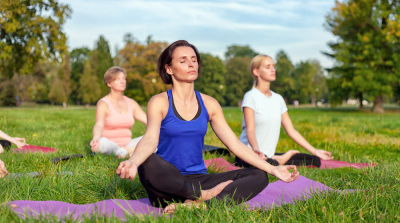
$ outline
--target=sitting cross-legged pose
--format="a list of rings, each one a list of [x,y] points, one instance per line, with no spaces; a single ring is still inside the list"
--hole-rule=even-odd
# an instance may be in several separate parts
[[[180,40],[168,46],[158,58],[158,73],[165,84],[172,84],[172,89],[154,96],[148,103],[147,114],[148,124],[144,135],[130,159],[120,163],[116,172],[122,178],[134,179],[137,173],[143,186],[146,190],[152,206],[165,207],[164,212],[169,213],[173,212],[178,204],[174,203],[168,205],[169,202],[176,201],[185,203],[179,205],[199,207],[199,200],[207,201],[204,203],[209,205],[211,197],[217,200],[225,199],[235,203],[240,203],[255,196],[269,184],[267,172],[286,182],[290,182],[297,179],[299,175],[295,166],[273,166],[263,160],[250,149],[238,140],[236,136],[227,123],[223,115],[222,109],[218,102],[213,98],[194,90],[194,81],[198,78],[201,68],[201,60],[197,49],[186,41]],[[204,145],[204,139],[209,121],[214,132],[230,151],[257,168],[242,169],[223,173],[208,174],[203,160],[202,149]],[[153,153],[155,147],[159,147],[157,153]],[[288,169],[293,169],[292,174]]]
[[[8,135],[2,131],[0,129],[0,138],[4,139],[5,140],[0,140],[0,154],[3,153],[4,149],[7,149],[11,147],[11,143],[15,144],[18,148],[20,148],[26,145],[25,138],[13,137],[12,137]]]
[[[248,91],[245,95],[241,105],[244,115],[243,114],[242,132],[239,140],[252,149],[257,154],[268,162],[275,166],[280,165],[313,165],[320,168],[321,163],[320,159],[327,160],[332,160],[331,153],[327,151],[314,148],[294,127],[289,116],[285,102],[282,96],[270,90],[270,83],[276,79],[275,70],[275,66],[272,58],[266,55],[257,55],[251,62],[251,71],[255,80],[255,85],[252,90]],[[300,153],[296,150],[291,150],[285,153],[275,153],[276,148],[279,138],[281,124],[291,139],[293,139],[299,145],[314,155]],[[250,163],[243,160],[239,157],[236,157],[235,162],[237,166],[251,167]]]
[[[137,144],[143,136],[132,139],[132,134],[131,129],[136,119],[146,125],[147,121],[146,115],[142,109],[136,101],[125,96],[124,92],[126,88],[126,73],[125,69],[115,66],[107,70],[104,76],[104,82],[110,89],[110,93],[98,101],[96,110],[95,123],[93,130],[93,138],[90,143],[91,148],[93,152],[97,152],[118,155],[116,156],[123,157],[129,154],[132,154]]]

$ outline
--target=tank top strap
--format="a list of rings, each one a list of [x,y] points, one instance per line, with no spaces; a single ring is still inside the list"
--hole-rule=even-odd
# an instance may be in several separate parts
[[[207,118],[208,121],[209,117],[207,109],[201,96],[200,92],[199,92],[195,90],[195,92],[199,101],[201,108],[201,114],[205,115]]]
[[[168,98],[169,104],[169,110],[172,110],[172,90],[171,89],[167,91]]]
[[[98,101],[102,101],[106,102],[106,103],[108,107],[109,116],[111,113],[114,113],[113,107],[111,103],[107,98],[107,96],[105,96]]]

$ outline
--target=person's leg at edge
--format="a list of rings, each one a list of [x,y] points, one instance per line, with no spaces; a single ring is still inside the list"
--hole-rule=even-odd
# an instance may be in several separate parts
[[[175,166],[165,160],[160,156],[153,153],[138,169],[138,174],[141,182],[147,191],[150,202],[153,206],[164,207],[168,206],[168,202],[175,201],[181,202],[188,200],[195,200],[199,199],[207,200],[212,198],[212,196],[216,196],[229,182],[223,182],[205,190],[195,186],[186,180],[185,178]]]

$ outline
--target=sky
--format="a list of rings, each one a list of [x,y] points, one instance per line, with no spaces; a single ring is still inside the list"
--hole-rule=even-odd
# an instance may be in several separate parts
[[[254,51],[274,57],[279,50],[283,50],[287,53],[294,64],[310,59],[317,59],[324,68],[333,66],[333,60],[321,54],[321,51],[329,51],[328,42],[336,39],[324,26],[325,18],[335,4],[334,0],[196,0],[185,1],[181,0],[93,0],[62,0],[61,2],[69,4],[72,10],[71,18],[67,20],[64,30],[68,37],[68,46],[72,49],[85,46],[93,49],[96,41],[101,34],[108,40],[113,55],[115,55],[116,49],[124,47],[123,38],[124,34],[130,33],[143,44],[150,34],[155,41],[164,41],[171,43],[177,40],[184,39],[196,46],[200,52],[213,54],[223,59],[228,46],[233,45],[249,45]]]

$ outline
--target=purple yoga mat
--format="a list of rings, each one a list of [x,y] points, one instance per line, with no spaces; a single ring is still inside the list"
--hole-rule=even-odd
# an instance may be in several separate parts
[[[26,216],[34,217],[43,216],[56,216],[59,218],[79,219],[85,216],[88,217],[92,214],[96,213],[102,215],[110,216],[114,215],[122,220],[127,216],[132,215],[147,215],[160,216],[163,210],[150,206],[148,198],[136,200],[109,200],[101,201],[96,203],[81,205],[72,204],[58,201],[28,201],[24,200],[16,201],[12,201],[8,203],[11,209],[21,217],[25,219]],[[252,199],[242,204],[251,209],[266,209],[285,204],[294,202],[299,199],[303,199],[309,197],[313,192],[331,190],[332,189],[321,183],[314,181],[302,176],[295,181],[290,183],[286,183],[279,181],[269,184],[265,189]]]

